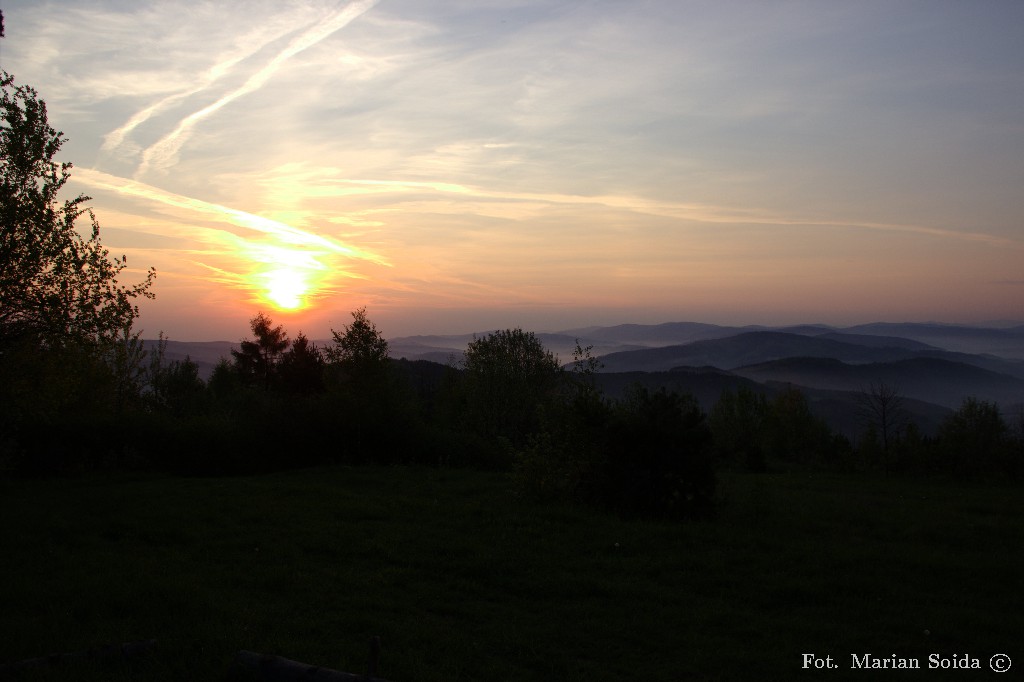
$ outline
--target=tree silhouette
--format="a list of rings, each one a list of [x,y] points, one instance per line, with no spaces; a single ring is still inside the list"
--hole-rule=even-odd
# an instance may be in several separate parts
[[[858,416],[864,428],[873,428],[880,441],[884,472],[888,474],[890,470],[892,447],[907,423],[907,415],[903,407],[903,398],[898,387],[882,382],[877,383],[872,382],[867,389],[861,391],[858,401]]]
[[[131,287],[120,285],[117,278],[126,266],[126,257],[114,258],[101,244],[99,223],[86,204],[90,198],[83,195],[59,203],[58,196],[70,177],[71,164],[53,161],[66,139],[48,124],[46,105],[30,86],[13,86],[13,77],[4,71],[0,78],[0,266],[0,343],[22,340],[49,348],[74,343],[111,342],[137,319],[139,312],[134,302],[137,297],[153,298],[150,288],[156,273],[151,268],[144,281]],[[92,223],[88,238],[77,230],[77,220],[86,214]]]
[[[552,397],[559,384],[561,369],[555,356],[546,349],[534,333],[517,328],[492,333],[471,342],[467,348],[463,365],[467,390],[467,413],[475,427],[486,435],[505,437],[515,442],[521,442],[537,423],[539,407]]]
[[[769,405],[766,395],[741,386],[736,392],[725,390],[710,412],[708,419],[718,453],[727,459],[741,459],[749,470],[761,472],[766,470],[765,452],[766,428],[769,412]]]
[[[962,406],[944,419],[939,428],[938,437],[941,450],[952,473],[958,475],[972,475],[992,469],[1001,464],[1009,444],[1009,430],[997,404],[970,397],[963,401]]]
[[[300,332],[292,343],[291,348],[282,355],[279,370],[282,386],[287,392],[307,395],[320,392],[324,387],[324,358],[319,348]]]
[[[389,360],[389,345],[372,321],[367,318],[366,308],[362,307],[352,312],[353,322],[345,326],[341,332],[332,329],[333,345],[325,351],[329,361],[343,367],[350,372],[359,373],[372,372],[386,365]]]
[[[260,383],[265,390],[269,389],[276,374],[277,366],[284,352],[289,347],[289,340],[282,326],[274,327],[271,319],[260,311],[250,322],[251,328],[255,341],[242,340],[240,344],[240,350],[231,350],[237,371],[243,378],[251,383]]]

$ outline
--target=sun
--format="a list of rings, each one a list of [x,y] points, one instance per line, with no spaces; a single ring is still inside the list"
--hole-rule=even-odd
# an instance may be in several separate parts
[[[305,307],[305,297],[311,287],[308,278],[308,273],[288,268],[280,268],[268,272],[264,274],[265,286],[265,297],[273,304],[283,310],[297,310]]]

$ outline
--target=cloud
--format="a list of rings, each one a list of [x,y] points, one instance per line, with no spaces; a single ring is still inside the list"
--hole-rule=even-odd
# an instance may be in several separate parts
[[[312,247],[353,259],[369,261],[379,265],[387,265],[386,261],[378,255],[343,244],[335,240],[251,213],[165,191],[138,181],[122,178],[89,168],[75,168],[75,180],[91,187],[115,191],[119,194],[198,213],[213,221],[232,226],[244,227],[256,232],[274,237],[281,244],[302,247]]]
[[[318,22],[294,39],[266,65],[253,74],[239,87],[227,93],[211,104],[182,119],[172,131],[143,152],[141,163],[135,176],[141,177],[152,167],[163,169],[174,162],[180,149],[187,139],[192,129],[198,122],[239,98],[259,90],[289,59],[318,43],[347,25],[376,4],[377,0],[355,0]],[[215,73],[229,69],[232,64],[221,64],[214,68]]]
[[[103,136],[102,151],[114,151],[120,147],[134,130],[158,113],[178,102],[205,90],[232,71],[240,63],[257,53],[270,43],[288,31],[283,30],[256,40],[248,41],[243,49],[235,51],[217,63],[199,78],[198,83],[192,87],[172,94],[141,110],[132,115],[125,124]],[[155,79],[140,79],[137,74],[132,74],[133,81],[151,81]]]
[[[838,228],[910,234],[942,240],[972,242],[1000,248],[1022,248],[1024,244],[1019,240],[978,231],[949,229],[926,225],[845,219],[836,217],[818,218],[757,208],[662,200],[645,196],[606,194],[585,195],[554,192],[524,192],[492,187],[474,186],[453,182],[342,177],[343,169],[294,163],[264,173],[251,181],[265,192],[279,192],[300,200],[304,197],[368,198],[377,197],[378,203],[388,204],[387,196],[415,196],[415,203],[404,200],[400,208],[381,209],[376,212],[391,210],[473,214],[520,219],[536,217],[553,208],[587,207],[612,209],[642,215],[695,223],[729,226],[772,226],[798,228]]]

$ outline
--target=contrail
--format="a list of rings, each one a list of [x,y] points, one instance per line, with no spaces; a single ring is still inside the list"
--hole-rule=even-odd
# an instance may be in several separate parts
[[[164,168],[171,164],[196,123],[235,100],[259,89],[293,56],[311,47],[342,28],[374,6],[379,0],[356,0],[306,31],[295,39],[267,65],[254,74],[241,86],[225,95],[215,102],[183,119],[174,130],[143,152],[142,161],[136,173],[136,177],[142,176],[151,166]]]
[[[199,212],[218,222],[243,227],[276,237],[282,243],[297,246],[318,248],[350,258],[365,260],[381,265],[389,265],[385,260],[372,253],[344,245],[336,241],[295,227],[287,224],[243,211],[165,191],[146,184],[112,175],[93,169],[76,167],[75,180],[91,187],[116,191],[121,194],[136,197],[170,206]]]
[[[281,37],[288,30],[283,30],[245,50],[228,58],[209,69],[198,85],[188,90],[170,95],[133,115],[125,124],[105,135],[101,150],[106,151],[113,151],[122,145],[126,137],[136,128],[157,113],[178,101],[191,96],[207,88],[229,72],[236,65],[260,51],[267,45]]]

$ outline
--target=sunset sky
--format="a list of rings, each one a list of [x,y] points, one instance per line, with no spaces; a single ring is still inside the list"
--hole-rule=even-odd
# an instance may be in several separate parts
[[[140,327],[148,339],[162,330],[173,340],[238,340],[260,309],[294,332],[321,339],[351,320],[349,312],[363,305],[385,334],[459,333],[517,326],[540,331],[596,324],[693,320],[727,324],[854,323],[882,320],[972,322],[1024,317],[1024,1],[726,2],[648,1],[325,0],[269,1],[3,0],[6,35],[0,42],[0,65],[47,100],[51,124],[69,137],[60,158],[74,163],[72,191],[89,194],[110,251],[128,256],[127,283],[156,266],[156,301],[143,301]]]

